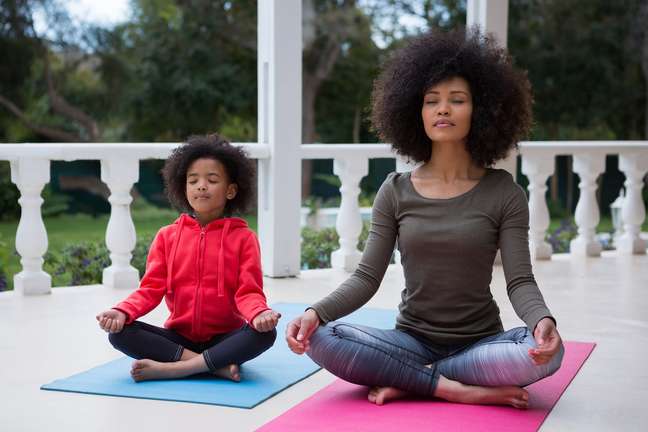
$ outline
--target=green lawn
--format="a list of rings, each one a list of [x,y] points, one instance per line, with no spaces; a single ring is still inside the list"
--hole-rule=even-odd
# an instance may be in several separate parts
[[[83,241],[92,241],[101,242],[105,241],[105,232],[109,217],[108,215],[103,215],[96,218],[83,214],[65,215],[44,219],[45,226],[48,233],[48,250],[55,253],[59,252],[67,245]],[[172,210],[159,209],[149,205],[140,209],[136,208],[131,212],[138,236],[153,236],[162,226],[170,224],[178,217],[178,213]],[[0,268],[4,269],[7,276],[10,290],[13,286],[13,275],[21,270],[19,258],[14,249],[15,239],[18,221],[0,222],[0,242],[4,242],[9,253],[0,256]],[[244,217],[251,228],[256,231],[257,227],[256,215]],[[5,255],[5,260],[1,259]]]

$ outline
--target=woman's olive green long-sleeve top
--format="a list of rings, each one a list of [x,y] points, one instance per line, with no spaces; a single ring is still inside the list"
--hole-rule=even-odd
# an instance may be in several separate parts
[[[378,290],[396,244],[400,252],[405,279],[396,327],[416,334],[431,342],[446,345],[470,343],[503,330],[498,307],[491,294],[490,285],[496,251],[500,249],[509,298],[518,316],[533,330],[540,319],[551,316],[533,276],[528,243],[529,215],[526,194],[507,171],[488,168],[485,174],[471,190],[450,199],[434,199],[423,197],[414,188],[409,173],[391,173],[381,187],[374,202],[371,227],[361,262],[353,274],[338,289],[312,306],[323,322],[336,320],[363,306]]]

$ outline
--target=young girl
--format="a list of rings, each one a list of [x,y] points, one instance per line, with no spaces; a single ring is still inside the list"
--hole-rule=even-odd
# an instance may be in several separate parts
[[[109,340],[116,349],[135,359],[130,374],[135,381],[178,378],[205,372],[235,381],[240,381],[239,365],[258,356],[273,345],[280,314],[268,308],[262,288],[262,277],[258,240],[244,220],[229,216],[245,211],[251,201],[254,167],[242,149],[233,146],[215,134],[207,136],[194,136],[173,152],[165,164],[163,174],[169,198],[174,205],[190,214],[183,214],[171,225],[161,228],[150,247],[145,274],[138,289],[113,308],[96,315],[100,327],[109,333]],[[162,329],[136,320],[156,307],[164,296],[170,315]]]

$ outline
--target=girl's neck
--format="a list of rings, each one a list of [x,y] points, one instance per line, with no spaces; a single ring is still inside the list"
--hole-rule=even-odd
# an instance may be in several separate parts
[[[223,212],[214,213],[208,214],[200,214],[194,211],[193,215],[195,219],[199,222],[200,226],[202,226],[203,227],[212,222],[223,217]]]

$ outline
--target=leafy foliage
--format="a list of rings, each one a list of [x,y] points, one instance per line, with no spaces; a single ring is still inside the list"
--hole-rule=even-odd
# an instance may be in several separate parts
[[[72,244],[64,247],[60,254],[46,253],[44,269],[53,276],[53,286],[69,286],[95,284],[101,283],[103,270],[110,265],[109,253],[104,243],[85,241]],[[147,255],[152,239],[151,237],[139,237],[137,241],[131,264],[139,271],[140,277],[144,274]]]
[[[301,234],[302,238],[301,249],[301,265],[303,269],[308,269],[331,268],[331,253],[339,248],[339,236],[334,228],[326,228],[318,230],[308,227],[304,227]],[[364,223],[358,242],[358,248],[361,252],[364,249],[368,235],[369,227],[369,223]]]

